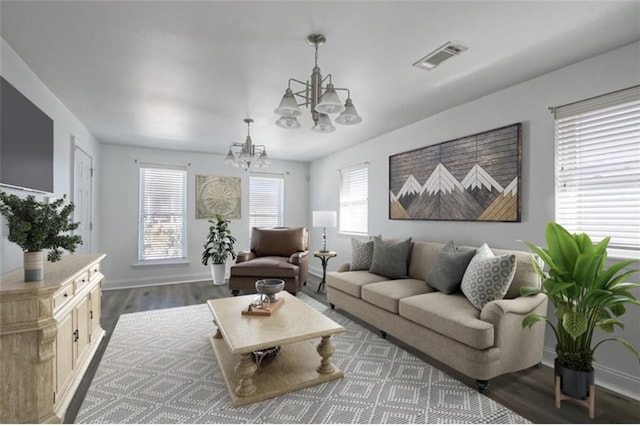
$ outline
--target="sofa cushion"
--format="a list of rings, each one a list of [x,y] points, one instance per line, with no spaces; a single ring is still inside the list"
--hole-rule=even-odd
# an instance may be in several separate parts
[[[361,299],[374,305],[393,313],[397,314],[400,299],[407,297],[434,291],[434,290],[425,285],[424,281],[408,278],[410,279],[402,279],[386,281],[363,285],[361,289]]]
[[[390,240],[384,240],[379,236],[375,236],[373,240],[374,244],[373,257],[369,272],[387,277],[392,279],[399,278],[407,278],[408,259],[411,248],[411,238],[402,241]]]
[[[259,257],[243,262],[232,265],[230,269],[232,275],[237,276],[268,277],[274,277],[281,278],[298,276],[299,266],[289,263],[286,257],[267,256],[263,257]]]
[[[371,266],[373,255],[374,244],[373,240],[365,241],[361,241],[355,238],[351,238],[351,248],[352,248],[350,264],[350,270],[354,271],[357,270],[369,270]]]
[[[253,227],[251,237],[251,251],[255,252],[257,256],[289,256],[294,253],[306,250],[304,246],[304,228],[263,228]]]
[[[382,281],[387,281],[387,278],[379,275],[373,274],[367,271],[347,271],[345,272],[328,272],[326,275],[326,286],[334,288],[357,298],[361,298],[361,287],[364,285]]]
[[[455,292],[460,286],[463,277],[469,263],[477,251],[471,250],[457,252],[454,241],[451,241],[443,247],[436,260],[436,262],[429,271],[426,278],[426,282],[429,286],[447,294]]]
[[[483,244],[478,250],[476,254],[469,264],[462,280],[461,287],[462,292],[477,309],[481,310],[485,304],[492,300],[500,300],[505,296],[512,281],[516,270],[516,258],[515,254],[507,254],[499,256],[495,256],[487,244]]]
[[[480,319],[480,313],[466,298],[463,294],[455,293],[447,295],[441,292],[431,292],[401,299],[399,303],[399,315],[407,319],[457,341],[479,350],[487,349],[494,345],[494,328],[492,324]]]

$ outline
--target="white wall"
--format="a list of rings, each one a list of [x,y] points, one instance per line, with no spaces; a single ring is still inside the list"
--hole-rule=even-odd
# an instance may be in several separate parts
[[[640,84],[640,41],[624,47],[573,65],[454,108],[312,163],[310,186],[310,210],[331,210],[339,208],[339,168],[366,161],[370,161],[369,178],[369,234],[444,242],[452,239],[461,244],[479,245],[484,242],[494,247],[527,250],[520,240],[544,245],[544,228],[546,223],[554,219],[554,138],[553,118],[547,107],[561,105]],[[388,157],[394,154],[511,124],[523,122],[522,181],[522,223],[495,223],[388,220]],[[640,400],[640,365],[627,350],[617,343],[604,343],[595,354],[597,382]],[[350,236],[338,235],[335,229],[328,229],[329,245],[339,253],[338,259],[330,262],[328,270],[334,270],[341,261],[347,261],[350,256]],[[631,305],[624,319],[626,327],[622,335],[640,350],[640,308]],[[547,331],[545,346],[545,360],[552,363],[555,344],[552,333]]]
[[[105,144],[102,149],[100,168],[102,172],[102,182],[99,188],[99,202],[101,206],[101,218],[99,229],[102,236],[100,250],[108,254],[102,266],[107,282],[104,289],[183,281],[210,279],[210,269],[201,264],[201,254],[210,223],[205,219],[195,219],[195,175],[238,176],[242,178],[242,195],[241,220],[231,220],[231,231],[237,239],[236,250],[246,250],[249,246],[249,235],[248,173],[243,170],[223,164],[224,156],[199,153],[156,150]],[[165,266],[132,266],[137,263],[138,235],[138,202],[139,166],[135,161],[143,162],[188,165],[187,206],[187,240],[189,264]],[[308,163],[272,160],[271,166],[257,171],[284,174],[285,226],[308,226]]]
[[[52,197],[58,198],[67,193],[67,201],[71,201],[73,195],[71,191],[73,174],[73,146],[71,142],[72,135],[76,137],[82,147],[96,162],[99,156],[100,144],[87,129],[44,84],[8,44],[2,38],[0,57],[0,74],[32,102],[45,112],[54,121],[54,193]],[[15,244],[8,241],[8,230],[2,218],[0,252],[0,274],[22,268],[23,262],[21,249]],[[0,187],[5,192],[16,194],[22,197],[32,194],[39,200],[43,201],[44,195]],[[99,173],[94,176],[93,224],[98,220],[95,189],[99,180]],[[92,244],[92,251],[96,251],[99,244],[99,235],[94,229]]]

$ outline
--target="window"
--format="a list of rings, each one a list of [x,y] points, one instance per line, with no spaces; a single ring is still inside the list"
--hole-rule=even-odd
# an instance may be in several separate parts
[[[184,260],[187,256],[186,249],[186,177],[187,173],[185,167],[146,164],[142,164],[140,168],[139,233],[139,241],[138,258],[139,262],[150,261],[162,261],[180,259]]]
[[[368,230],[368,163],[345,168],[340,170],[340,196],[339,229],[339,233],[362,234],[367,234]]]
[[[284,179],[283,175],[272,174],[250,174],[249,203],[249,222],[250,230],[254,227],[274,227],[283,226],[284,220]]]
[[[625,257],[638,257],[640,253],[640,85],[629,89],[571,104],[554,109],[556,144],[556,221],[573,233],[588,233],[596,243],[607,236],[611,236],[610,246],[612,253]]]

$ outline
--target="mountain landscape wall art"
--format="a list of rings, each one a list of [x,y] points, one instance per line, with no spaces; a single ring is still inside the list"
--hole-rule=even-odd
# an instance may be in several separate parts
[[[516,124],[390,156],[389,161],[389,219],[509,222],[521,222],[520,209],[522,124]]]

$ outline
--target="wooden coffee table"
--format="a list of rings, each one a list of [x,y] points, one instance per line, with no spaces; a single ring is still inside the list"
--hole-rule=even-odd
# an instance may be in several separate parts
[[[331,335],[346,331],[343,327],[288,293],[283,291],[277,296],[284,299],[283,305],[270,316],[251,316],[240,314],[257,295],[253,295],[207,300],[217,326],[210,339],[234,407],[259,401],[343,377],[343,373],[331,363],[330,358],[335,350],[330,340]],[[275,358],[265,359],[258,368],[252,357],[253,351],[270,348],[276,346],[282,346]],[[321,338],[316,350],[307,340]]]

